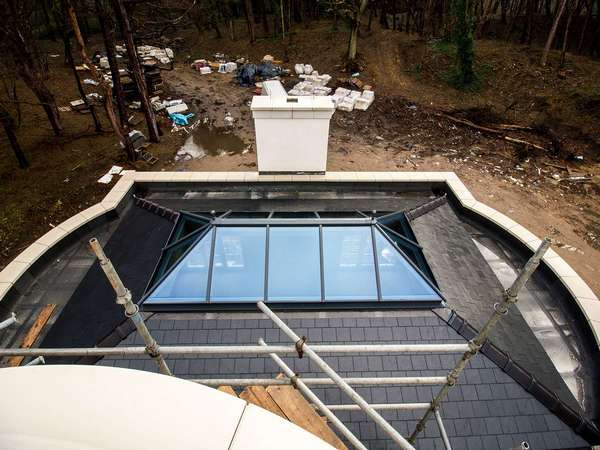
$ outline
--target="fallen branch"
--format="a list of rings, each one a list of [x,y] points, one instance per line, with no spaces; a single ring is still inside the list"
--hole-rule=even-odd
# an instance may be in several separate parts
[[[461,124],[481,131],[497,135],[508,142],[525,146],[527,146],[546,152],[549,151],[545,148],[536,144],[520,139],[511,137],[505,135],[503,130],[496,129],[479,125],[465,119],[457,118],[447,114],[441,113],[436,113],[436,115],[447,119],[453,122]],[[519,126],[513,125],[507,125],[514,128]]]
[[[504,139],[509,142],[526,146],[530,146],[534,148],[545,152],[549,150],[543,147],[533,143],[520,139],[514,138],[507,136],[503,136]]]
[[[533,131],[533,128],[529,126],[525,126],[513,124],[498,124],[497,127],[502,130],[515,131]]]

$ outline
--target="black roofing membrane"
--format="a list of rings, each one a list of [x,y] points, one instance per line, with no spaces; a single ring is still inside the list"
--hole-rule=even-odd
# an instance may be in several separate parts
[[[55,324],[46,335],[41,347],[93,347],[125,319],[122,306],[116,304],[114,291],[96,261],[89,270],[62,311]],[[143,293],[150,274],[154,268],[162,247],[170,232],[173,224],[164,218],[137,207],[133,207],[128,209],[117,228],[103,249],[111,260],[123,282],[132,293],[134,299],[140,298]]]

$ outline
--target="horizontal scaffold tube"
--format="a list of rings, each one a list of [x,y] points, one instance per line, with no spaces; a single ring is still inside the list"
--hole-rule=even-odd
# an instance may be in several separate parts
[[[338,345],[317,344],[310,347],[321,353],[448,353],[456,353],[468,350],[468,344],[378,344]],[[146,347],[137,347],[61,348],[32,348],[28,349],[18,348],[10,348],[0,349],[0,357],[13,356],[44,356],[48,357],[75,356],[126,356],[147,355]],[[264,354],[275,353],[281,355],[296,355],[297,351],[295,345],[270,345],[266,347],[255,345],[239,345],[237,346],[161,346],[160,350],[162,355],[213,355],[218,354],[222,355],[239,354]]]
[[[343,378],[349,385],[360,385],[364,386],[369,385],[439,385],[446,383],[446,377],[384,377],[380,378]],[[293,382],[288,378],[279,379],[269,378],[251,378],[235,379],[224,378],[220,379],[191,379],[190,381],[209,386],[220,386],[224,385],[235,386],[260,386],[283,385],[289,385]],[[328,378],[301,378],[305,384],[310,386],[329,385],[335,385],[334,381]]]
[[[430,408],[431,404],[429,403],[391,403],[389,404],[369,404],[372,409],[379,410],[410,410],[425,409]],[[360,411],[361,409],[359,405],[353,404],[341,404],[337,405],[326,405],[327,408],[332,411]]]

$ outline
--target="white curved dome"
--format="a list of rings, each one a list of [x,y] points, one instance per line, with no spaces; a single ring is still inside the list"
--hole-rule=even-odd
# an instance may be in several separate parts
[[[284,450],[332,450],[331,445],[291,423],[263,409],[230,395],[211,388],[177,378],[134,370],[98,366],[50,365],[0,369],[0,450],[49,450],[92,449],[163,450],[174,448],[181,450]]]

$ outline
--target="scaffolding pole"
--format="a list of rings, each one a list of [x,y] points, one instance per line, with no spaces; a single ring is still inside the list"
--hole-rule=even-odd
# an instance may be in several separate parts
[[[391,403],[387,404],[369,404],[373,409],[378,410],[413,410],[426,409],[430,407],[430,403]],[[339,404],[335,405],[325,405],[329,410],[334,411],[360,411],[361,409],[359,405],[353,404]]]
[[[14,312],[12,312],[10,317],[0,322],[0,330],[1,330],[10,326],[16,323],[18,323],[18,321]]]
[[[362,378],[343,378],[350,385],[366,386],[389,385],[443,385],[446,381],[446,377],[385,377],[379,378],[366,377]],[[292,379],[287,378],[283,379],[273,378],[213,378],[209,379],[192,379],[189,381],[209,386],[220,386],[224,385],[235,386],[261,386],[284,385],[293,385]],[[322,386],[335,385],[335,382],[329,378],[302,378],[303,383],[309,386]]]
[[[549,238],[545,238],[540,245],[534,254],[528,261],[511,286],[505,292],[502,302],[494,304],[494,311],[486,323],[475,338],[468,342],[469,350],[465,352],[460,360],[447,376],[447,381],[432,401],[429,408],[421,419],[417,424],[415,429],[408,440],[414,444],[419,433],[424,430],[427,422],[431,415],[437,411],[449,391],[456,383],[460,375],[468,363],[479,351],[486,341],[494,325],[504,316],[508,313],[510,306],[518,301],[518,293],[528,280],[539,265],[543,256],[550,246],[551,242]]]
[[[439,412],[439,409],[436,409],[434,413],[437,424],[446,450],[452,450],[450,442],[444,426],[443,423],[441,416]]]
[[[295,387],[300,390],[305,397],[314,404],[349,441],[356,448],[362,450],[368,450],[361,442],[322,402],[306,385],[280,357],[274,353],[271,353],[270,356],[277,365],[284,371],[285,375],[289,377]],[[259,341],[259,345],[269,348],[262,338]]]
[[[413,446],[396,430],[374,409],[347,383],[306,343],[304,338],[303,340],[260,300],[257,304],[258,308],[270,318],[290,339],[294,341],[299,354],[305,354],[338,385],[340,389],[348,395],[377,425],[381,427],[392,440],[403,450],[415,450]]]
[[[105,274],[116,293],[116,302],[124,307],[126,317],[130,318],[133,322],[137,330],[144,340],[146,353],[154,359],[158,366],[160,372],[166,375],[173,375],[160,351],[160,347],[147,328],[142,316],[137,305],[132,300],[131,292],[125,287],[110,260],[105,254],[99,242],[96,238],[92,238],[89,242],[90,247],[99,260],[100,266]]]
[[[251,354],[256,355],[274,353],[281,355],[297,355],[297,348],[293,345],[272,345],[267,349],[257,345],[225,345],[203,346],[188,345],[190,346],[160,346],[160,354],[164,356],[199,355],[214,355]],[[147,348],[139,346],[129,346],[127,347],[103,347],[81,348],[33,348],[29,349],[17,348],[8,348],[0,349],[0,356],[45,356],[49,357],[74,356],[116,356],[120,357],[135,356],[142,356],[148,354]],[[363,345],[331,345],[323,344],[310,346],[316,351],[333,354],[384,353],[397,353],[414,352],[415,347],[421,349],[416,353],[429,352],[444,352],[455,353],[468,350],[467,344],[407,345],[389,345],[385,344]]]

